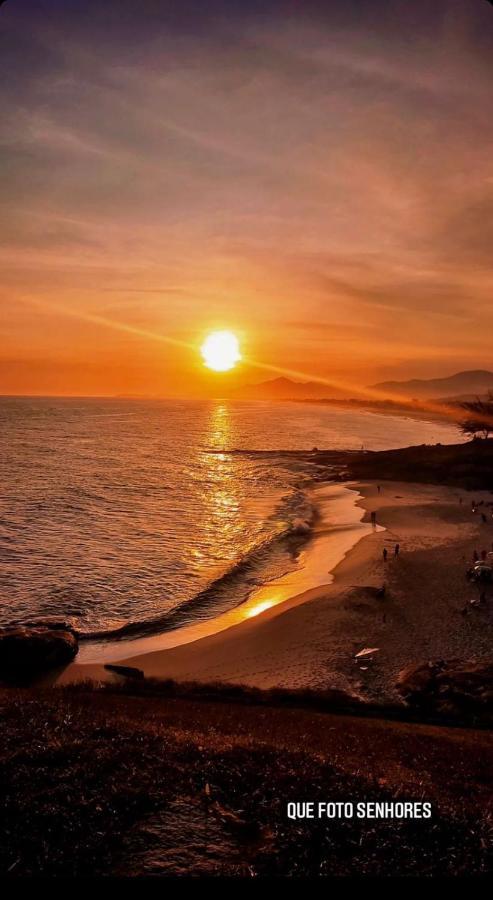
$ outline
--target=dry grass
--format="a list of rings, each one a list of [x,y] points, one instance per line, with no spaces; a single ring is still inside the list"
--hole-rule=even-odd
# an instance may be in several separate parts
[[[0,870],[15,875],[143,874],[147,870],[142,856],[143,826],[150,816],[166,812],[177,798],[215,818],[236,849],[216,870],[228,875],[477,874],[491,870],[491,836],[493,749],[490,733],[339,716],[298,708],[207,701],[180,697],[132,695],[133,690],[73,690],[67,691],[5,691],[1,697],[2,736],[1,769],[5,817],[0,845]],[[287,800],[380,800],[397,799],[431,800],[435,808],[432,822],[291,822],[285,816]],[[196,852],[189,862],[194,875],[202,868]],[[176,875],[187,871],[187,861],[176,862]]]

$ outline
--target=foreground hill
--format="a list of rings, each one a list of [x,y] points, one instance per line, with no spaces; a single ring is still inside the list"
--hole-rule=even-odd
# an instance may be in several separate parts
[[[2,747],[0,753],[3,818],[0,843],[0,867],[9,877],[32,875],[244,875],[453,875],[486,873],[493,864],[491,842],[493,747],[489,732],[339,716],[305,709],[132,695],[132,691],[80,689],[36,693],[11,691],[1,694]],[[288,820],[286,802],[308,801],[426,801],[432,804],[432,820]]]

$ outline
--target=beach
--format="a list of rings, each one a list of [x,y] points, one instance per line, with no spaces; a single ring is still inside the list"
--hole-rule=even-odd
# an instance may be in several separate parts
[[[479,509],[473,514],[470,501],[489,503],[492,496],[487,492],[472,493],[454,487],[383,481],[380,492],[375,481],[346,485],[359,495],[356,501],[364,527],[327,578],[327,584],[316,584],[278,603],[265,608],[220,632],[172,648],[160,646],[162,639],[159,635],[148,641],[145,652],[129,652],[124,657],[125,646],[120,643],[118,664],[139,668],[146,677],[246,685],[260,688],[315,689],[339,688],[369,700],[395,701],[395,681],[400,670],[411,662],[440,658],[488,658],[493,636],[493,622],[488,602],[481,609],[471,607],[469,601],[477,596],[477,589],[466,581],[465,573],[475,551],[492,550],[493,524],[487,505],[487,523],[483,523]],[[59,678],[57,684],[86,680],[121,680],[104,668],[104,659],[83,663],[80,659],[66,669]],[[355,654],[366,647],[379,648],[364,665],[355,661]],[[376,515],[377,529],[369,524],[372,511]],[[396,542],[401,546],[398,558],[393,555]],[[381,586],[385,585],[385,597],[377,596]],[[388,549],[388,561],[383,560],[383,547]],[[126,646],[135,648],[136,641]]]

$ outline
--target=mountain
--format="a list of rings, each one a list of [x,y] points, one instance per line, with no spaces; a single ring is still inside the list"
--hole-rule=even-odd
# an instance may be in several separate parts
[[[493,390],[493,372],[485,370],[459,372],[447,377],[431,379],[414,379],[406,381],[387,381],[372,385],[368,390],[377,391],[391,400],[396,398],[421,399],[439,399],[444,400],[469,399],[478,395],[485,395],[489,390]],[[301,382],[284,377],[280,377],[263,382],[249,384],[235,390],[232,396],[239,399],[262,400],[326,400],[369,399],[368,394],[359,392],[354,389],[343,389],[330,384],[309,381]]]
[[[486,394],[489,390],[493,390],[493,372],[485,370],[474,370],[460,372],[447,377],[430,379],[414,379],[406,381],[392,381],[382,382],[371,386],[371,388],[389,396],[398,395],[414,399],[454,399]]]
[[[285,377],[279,377],[260,383],[247,385],[235,391],[234,396],[242,399],[265,400],[342,399],[357,395],[354,391],[341,389],[329,384],[323,384],[316,382],[297,382]]]

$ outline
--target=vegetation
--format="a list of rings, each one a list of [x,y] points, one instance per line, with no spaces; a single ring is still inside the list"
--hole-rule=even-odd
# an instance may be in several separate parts
[[[488,439],[493,432],[493,392],[490,391],[486,400],[478,398],[474,401],[460,403],[461,409],[465,411],[467,415],[461,424],[461,429],[464,434],[471,436],[475,439],[478,435],[483,439]]]
[[[97,690],[86,688],[40,692],[7,690],[1,695],[2,745],[0,752],[3,822],[0,838],[0,868],[11,876],[40,875],[46,876],[223,874],[236,876],[297,875],[481,874],[492,870],[491,828],[493,784],[493,745],[487,732],[325,714],[312,710],[144,695],[139,687]],[[285,814],[287,801],[390,801],[399,799],[432,802],[432,818],[429,822],[384,820],[290,821]]]
[[[352,478],[363,480],[368,479],[404,481],[450,485],[472,490],[493,490],[493,439],[489,439],[454,445],[424,445],[385,451],[348,454],[346,458],[347,471]]]

